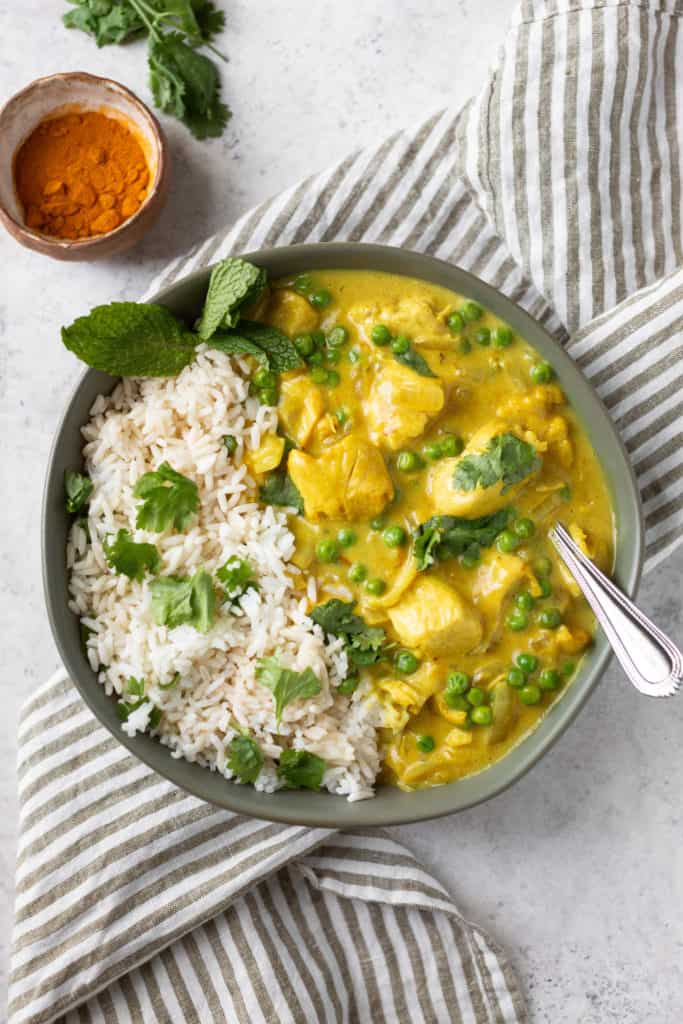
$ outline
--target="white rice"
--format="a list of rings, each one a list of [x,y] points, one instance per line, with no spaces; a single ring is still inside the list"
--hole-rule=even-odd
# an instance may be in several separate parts
[[[348,670],[341,640],[328,641],[306,613],[316,599],[315,580],[305,580],[290,562],[295,546],[284,512],[254,502],[255,486],[242,459],[245,450],[257,448],[263,433],[276,428],[276,413],[248,396],[247,365],[202,346],[195,362],[174,379],[123,380],[109,397],[99,396],[83,429],[85,470],[94,482],[88,517],[90,544],[81,525],[74,523],[67,547],[72,609],[92,632],[86,644],[90,664],[109,695],[124,695],[129,678],[144,679],[146,702],[121,725],[131,735],[147,729],[153,704],[163,712],[156,736],[172,749],[172,756],[200,763],[232,779],[226,763],[236,724],[251,731],[267,757],[255,788],[271,792],[280,786],[276,765],[283,748],[307,749],[327,762],[323,786],[354,801],[371,796],[379,765],[375,713],[360,689],[350,698],[335,692]],[[139,583],[109,569],[102,544],[120,529],[127,529],[135,541],[155,543],[161,556],[160,575],[190,575],[200,567],[212,574],[232,556],[249,559],[259,580],[259,590],[247,590],[234,614],[218,606],[212,630],[203,635],[188,624],[172,629],[155,625],[150,608],[149,577]],[[134,526],[139,502],[132,493],[138,478],[164,461],[199,485],[200,513],[184,532],[149,533]],[[283,664],[300,671],[309,666],[323,683],[320,694],[288,705],[276,727],[273,695],[254,678],[258,658],[276,654]],[[237,452],[229,457],[222,440],[227,433],[238,439]],[[179,672],[181,682],[166,691],[158,685],[170,683]]]

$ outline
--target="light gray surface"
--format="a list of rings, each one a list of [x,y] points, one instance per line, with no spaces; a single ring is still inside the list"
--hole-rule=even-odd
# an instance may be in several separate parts
[[[16,723],[21,702],[58,664],[42,605],[38,542],[40,493],[52,432],[78,368],[59,343],[58,327],[98,302],[137,297],[164,262],[259,200],[348,152],[449,102],[462,103],[484,80],[488,57],[502,38],[512,4],[509,0],[432,0],[427,4],[381,0],[347,3],[263,0],[258,5],[225,1],[229,23],[224,45],[232,61],[222,72],[226,96],[236,114],[223,140],[199,144],[171,120],[164,120],[172,147],[174,182],[169,206],[149,240],[126,256],[94,265],[59,265],[19,248],[3,234],[0,238],[0,433],[2,480],[0,596],[5,658],[0,723],[0,948],[8,944],[17,812],[14,775]],[[683,994],[681,973],[683,870],[679,849],[682,702],[650,703],[629,690],[618,671],[612,669],[582,715],[550,755],[516,787],[485,806],[437,823],[399,829],[397,833],[450,888],[466,914],[489,929],[509,951],[524,983],[535,1021],[551,1024],[638,1024],[645,1019],[664,1024],[680,1019]],[[86,37],[63,30],[58,17],[66,5],[56,0],[27,0],[21,5],[0,4],[0,99],[39,75],[78,68],[118,78],[146,98],[144,51],[140,46],[99,50]],[[680,639],[681,555],[676,556],[647,580],[641,591],[642,606]]]

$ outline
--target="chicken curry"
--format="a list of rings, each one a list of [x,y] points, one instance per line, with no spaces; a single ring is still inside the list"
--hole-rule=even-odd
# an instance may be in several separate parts
[[[257,370],[253,384],[267,404],[277,403],[279,427],[247,458],[264,500],[299,510],[289,520],[296,539],[296,582],[309,597],[312,616],[328,634],[344,637],[351,673],[340,689],[348,694],[360,687],[380,713],[386,779],[406,789],[445,783],[482,769],[502,756],[534,726],[573,676],[595,628],[590,610],[547,539],[547,530],[558,518],[567,523],[576,541],[604,570],[612,567],[613,517],[605,481],[589,441],[547,363],[506,325],[477,303],[425,282],[377,272],[326,270],[277,283],[254,311],[254,318],[277,327],[291,337],[306,366],[275,380]]]

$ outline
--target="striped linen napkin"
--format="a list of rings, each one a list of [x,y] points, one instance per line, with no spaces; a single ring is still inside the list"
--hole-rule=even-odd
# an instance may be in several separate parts
[[[20,834],[10,996],[10,1022],[84,1021],[393,1022],[519,1022],[527,1019],[517,982],[504,956],[481,930],[461,918],[451,898],[409,853],[380,831],[342,834],[275,825],[232,815],[186,795],[141,765],[98,725],[62,673],[45,684],[24,708],[20,734]],[[680,152],[683,124],[677,72],[683,57],[682,0],[524,0],[517,12],[498,64],[481,94],[461,111],[442,111],[278,195],[168,267],[149,293],[219,257],[270,245],[339,239],[377,241],[425,251],[469,269],[498,288],[544,323],[569,350],[598,389],[626,442],[641,488],[647,520],[647,569],[657,564],[679,544],[683,523],[683,458],[679,426],[683,364],[683,250]]]

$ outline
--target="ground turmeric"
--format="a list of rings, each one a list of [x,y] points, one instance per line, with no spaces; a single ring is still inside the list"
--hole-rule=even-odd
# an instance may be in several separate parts
[[[23,207],[26,225],[47,235],[67,239],[85,238],[110,232],[135,213],[148,194],[149,170],[140,142],[123,121],[96,111],[85,111],[81,113],[69,113],[42,121],[18,150],[14,166],[16,190]]]

